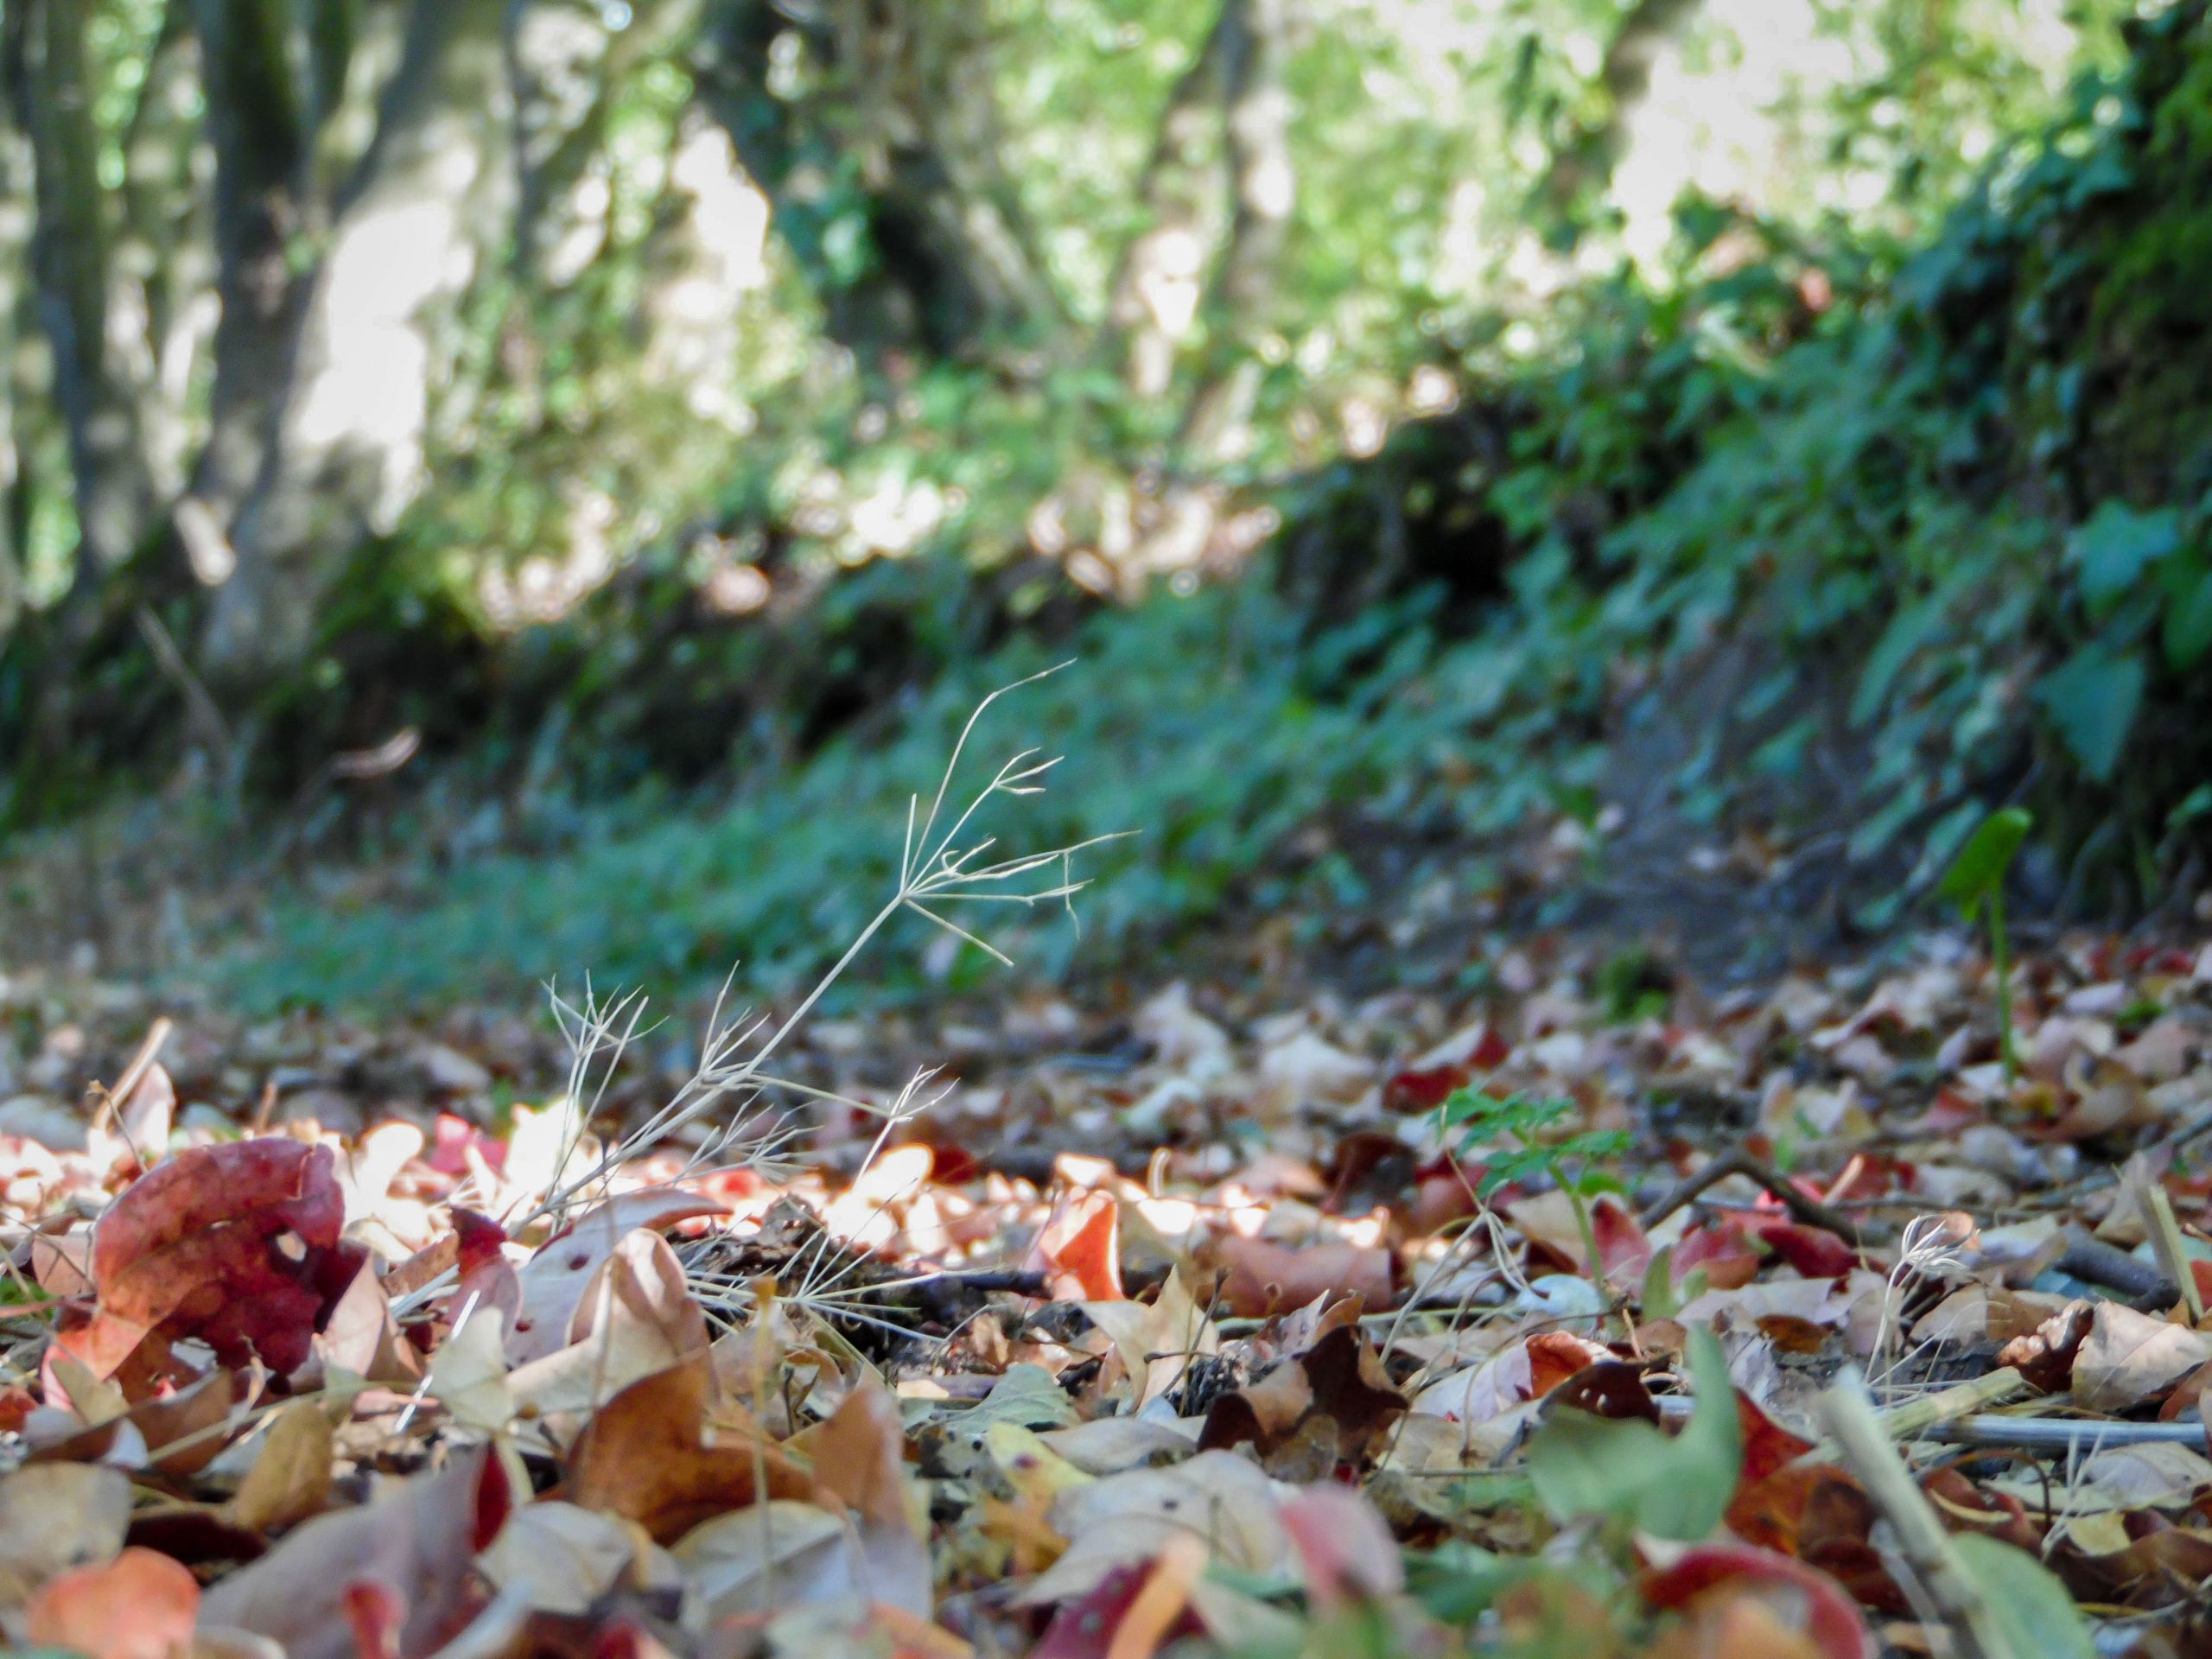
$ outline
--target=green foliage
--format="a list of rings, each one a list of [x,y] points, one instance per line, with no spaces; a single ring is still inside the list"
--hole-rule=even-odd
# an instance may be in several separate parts
[[[1501,1099],[1475,1088],[1456,1090],[1438,1109],[1440,1128],[1461,1130],[1462,1153],[1481,1156],[1485,1168],[1478,1190],[1485,1198],[1507,1183],[1543,1174],[1573,1193],[1586,1197],[1614,1185],[1593,1167],[1599,1160],[1621,1155],[1628,1149],[1629,1138],[1624,1132],[1582,1130],[1562,1135],[1556,1132],[1578,1109],[1572,1100],[1536,1098],[1518,1094]]]
[[[2088,1659],[2097,1649],[2080,1608],[2060,1580],[2035,1557],[2016,1547],[1981,1535],[1964,1532],[1953,1535],[1949,1544],[1972,1586],[2005,1638],[2005,1651],[2018,1659]]]
[[[2000,1053],[2006,1084],[2009,1088],[2018,1071],[2012,1033],[2009,942],[2005,920],[2005,880],[2012,861],[2033,825],[2031,815],[2016,806],[1991,813],[1971,835],[1942,878],[1938,893],[1955,905],[1969,924],[1986,907],[1989,919]]]
[[[1956,906],[1966,920],[1974,921],[1986,900],[1999,893],[2010,865],[2033,825],[2032,816],[2020,808],[2006,808],[1990,813],[1976,828],[1946,870],[1938,888],[1939,896]]]
[[[1710,1331],[1692,1329],[1688,1351],[1696,1402],[1688,1423],[1676,1435],[1638,1419],[1609,1419],[1567,1408],[1552,1413],[1528,1446],[1527,1460],[1538,1499],[1554,1520],[1561,1522],[1592,1516],[1607,1516],[1645,1534],[1683,1542],[1702,1541],[1719,1523],[1734,1493],[1742,1459],[1741,1433],[1734,1392],[1724,1356]]]

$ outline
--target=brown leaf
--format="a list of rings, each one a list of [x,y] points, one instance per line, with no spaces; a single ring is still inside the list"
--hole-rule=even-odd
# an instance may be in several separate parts
[[[321,1511],[327,1503],[332,1485],[333,1435],[328,1420],[318,1402],[301,1400],[283,1408],[273,1419],[258,1457],[226,1508],[226,1517],[242,1527],[266,1533],[283,1530]]]
[[[658,1230],[693,1217],[727,1213],[721,1204],[672,1187],[655,1187],[617,1195],[588,1211],[550,1240],[518,1271],[520,1306],[507,1335],[507,1358],[517,1366],[566,1345],[570,1323],[596,1273],[631,1231],[641,1228]]]
[[[2094,1314],[2093,1303],[2084,1299],[2073,1301],[2042,1322],[2033,1333],[2012,1339],[1996,1355],[1997,1364],[2018,1370],[2029,1385],[2046,1394],[2063,1392],[2069,1388],[2078,1353],[2089,1332]]]
[[[1396,1258],[1386,1247],[1363,1247],[1336,1240],[1293,1249],[1265,1240],[1229,1234],[1214,1240],[1211,1257],[1223,1273],[1220,1288],[1222,1304],[1233,1316],[1260,1317],[1303,1305],[1319,1297],[1359,1296],[1368,1309],[1386,1309],[1395,1295]]]
[[[122,1548],[131,1514],[131,1489],[128,1478],[117,1469],[86,1464],[44,1464],[18,1470],[0,1479],[0,1608],[18,1606],[47,1580],[67,1569],[109,1562]]]
[[[1198,1440],[1201,1451],[1251,1443],[1270,1471],[1286,1478],[1277,1456],[1296,1447],[1285,1464],[1321,1463],[1316,1476],[1327,1474],[1339,1460],[1359,1459],[1406,1409],[1406,1398],[1389,1384],[1377,1353],[1357,1323],[1338,1323],[1325,1332],[1304,1354],[1280,1363],[1258,1381],[1215,1401]]]
[[[658,1542],[670,1543],[709,1517],[767,1497],[809,1498],[815,1489],[812,1476],[779,1446],[766,1440],[742,1411],[725,1406],[721,1414],[734,1426],[719,1435],[709,1425],[709,1363],[704,1354],[629,1385],[598,1411],[570,1450],[561,1498],[579,1506],[619,1515],[644,1527]]]
[[[2151,1398],[2212,1359],[2212,1338],[2111,1301],[2099,1301],[2073,1365],[2073,1391],[2076,1403],[2093,1412],[2120,1412]]]
[[[203,1622],[264,1635],[279,1643],[290,1659],[354,1659],[356,1624],[391,1630],[402,1659],[420,1659],[465,1624],[472,1611],[470,1585],[474,1556],[497,1535],[512,1501],[503,1464],[482,1446],[459,1453],[444,1468],[397,1481],[366,1506],[327,1512],[296,1528],[276,1549],[209,1588],[202,1602]]]

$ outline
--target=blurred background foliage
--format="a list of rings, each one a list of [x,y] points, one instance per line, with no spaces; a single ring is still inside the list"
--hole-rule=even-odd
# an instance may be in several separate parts
[[[2194,893],[2212,800],[2202,660],[2212,644],[2212,34],[2202,0],[0,0],[0,784],[12,946],[205,974],[261,1002],[427,999],[566,971],[687,983],[739,957],[772,992],[836,950],[890,875],[900,813],[980,695],[1064,656],[1078,663],[1005,710],[1012,734],[1074,757],[1044,831],[1138,833],[1093,858],[1092,955],[1226,918],[1277,917],[1303,938],[1357,915],[1388,956],[1430,927],[1519,914],[1688,931],[1741,957],[1894,920],[1992,802],[2031,804],[2049,830],[2018,877],[2041,907],[2141,912]],[[1038,918],[1028,960],[1065,963],[1072,936]]]

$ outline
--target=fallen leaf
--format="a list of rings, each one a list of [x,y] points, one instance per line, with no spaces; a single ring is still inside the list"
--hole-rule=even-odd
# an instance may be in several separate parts
[[[1369,1309],[1388,1308],[1395,1292],[1396,1258],[1387,1248],[1332,1241],[1293,1249],[1266,1240],[1229,1234],[1214,1240],[1210,1256],[1221,1271],[1220,1301],[1226,1311],[1237,1317],[1262,1317],[1308,1303],[1319,1297],[1359,1296]]]
[[[506,1518],[512,1500],[505,1466],[480,1446],[456,1454],[444,1468],[395,1482],[366,1505],[325,1513],[296,1527],[270,1554],[211,1586],[201,1602],[203,1621],[270,1637],[282,1645],[289,1659],[354,1659],[356,1622],[390,1631],[404,1656],[426,1654],[465,1624],[469,1612],[468,1586],[474,1554],[491,1541]]]
[[[1102,1301],[1123,1299],[1118,1254],[1119,1203],[1111,1192],[1096,1190],[1084,1195],[1048,1223],[1038,1240],[1034,1254],[1048,1276],[1047,1293],[1054,1300]]]
[[[1751,1595],[1789,1630],[1807,1639],[1822,1659],[1876,1659],[1879,1651],[1856,1605],[1832,1578],[1793,1559],[1745,1544],[1695,1544],[1662,1568],[1645,1575],[1641,1588],[1647,1604],[1660,1609],[1688,1607],[1719,1592],[1732,1596]],[[1713,1649],[1713,1659],[1732,1659],[1737,1649]]]
[[[2082,1341],[2072,1368],[2075,1402],[2090,1412],[2113,1413],[2125,1410],[2156,1395],[2212,1358],[2212,1338],[2183,1326],[2139,1313],[2120,1303],[2101,1300],[2095,1304],[2088,1332]]]
[[[99,1299],[95,1322],[71,1344],[96,1376],[107,1376],[149,1333],[206,1341],[226,1366],[242,1367],[257,1359],[281,1376],[308,1359],[316,1321],[344,1289],[359,1259],[359,1251],[339,1248],[344,1205],[328,1147],[272,1138],[189,1148],[177,1154],[128,1187],[94,1227],[90,1267]]]
[[[809,1471],[763,1435],[745,1414],[726,1405],[720,1414],[731,1427],[719,1431],[709,1424],[709,1362],[704,1354],[631,1384],[601,1407],[570,1448],[560,1497],[583,1508],[617,1515],[639,1523],[658,1542],[671,1543],[702,1521],[766,1498],[811,1498],[816,1485]]]
[[[282,1408],[271,1421],[258,1456],[225,1509],[227,1518],[242,1527],[265,1533],[280,1531],[313,1516],[327,1505],[331,1491],[334,1440],[329,1422],[320,1403],[299,1400]]]
[[[32,1599],[27,1613],[28,1633],[34,1644],[67,1650],[88,1659],[178,1659],[191,1649],[200,1596],[200,1586],[188,1569],[167,1556],[149,1549],[130,1547],[106,1564],[73,1568],[50,1580]]]
[[[20,1606],[41,1585],[62,1571],[110,1562],[123,1548],[131,1513],[131,1488],[128,1478],[118,1470],[93,1465],[54,1463],[29,1465],[0,1478],[0,1607]]]
[[[658,1230],[685,1220],[726,1213],[721,1204],[671,1187],[657,1187],[619,1194],[588,1210],[550,1239],[518,1271],[521,1303],[507,1337],[507,1359],[518,1366],[567,1344],[569,1325],[600,1267],[615,1252],[627,1235],[639,1228]]]

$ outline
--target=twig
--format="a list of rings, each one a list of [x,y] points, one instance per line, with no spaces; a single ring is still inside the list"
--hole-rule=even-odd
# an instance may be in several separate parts
[[[2163,1443],[2202,1446],[2208,1438],[2204,1425],[2197,1422],[2012,1417],[2000,1414],[1979,1414],[1936,1427],[1927,1437],[1945,1443],[1961,1446],[2014,1447],[2042,1453],[2069,1455],[2077,1451]]]
[[[96,1127],[103,1125],[110,1110],[118,1111],[151,1067],[174,1027],[174,1021],[167,1015],[156,1017],[112,1087],[108,1088],[93,1119]]]
[[[1959,1559],[1941,1519],[1900,1456],[1855,1367],[1848,1367],[1818,1400],[1819,1413],[1844,1462],[1888,1522],[1902,1561],[1920,1580],[1933,1607],[1950,1627],[1961,1659],[2012,1659],[2009,1648],[1987,1605]]]
[[[2101,1241],[2084,1236],[2075,1238],[2053,1264],[2058,1271],[2093,1285],[2117,1291],[2134,1299],[2168,1306],[2179,1299],[2179,1287],[2154,1264],[2147,1262]]]
[[[1731,1176],[1742,1174],[1772,1195],[1801,1223],[1826,1230],[1862,1246],[1884,1242],[1888,1230],[1878,1224],[1858,1222],[1832,1206],[1807,1196],[1786,1177],[1738,1147],[1718,1156],[1645,1209],[1637,1219],[1647,1230],[1700,1196],[1707,1189]]]
[[[2178,1286],[2180,1301],[2192,1328],[2202,1323],[2205,1310],[2167,1191],[2160,1181],[2155,1179],[2146,1180],[2141,1193],[2141,1213],[2160,1270]]]

